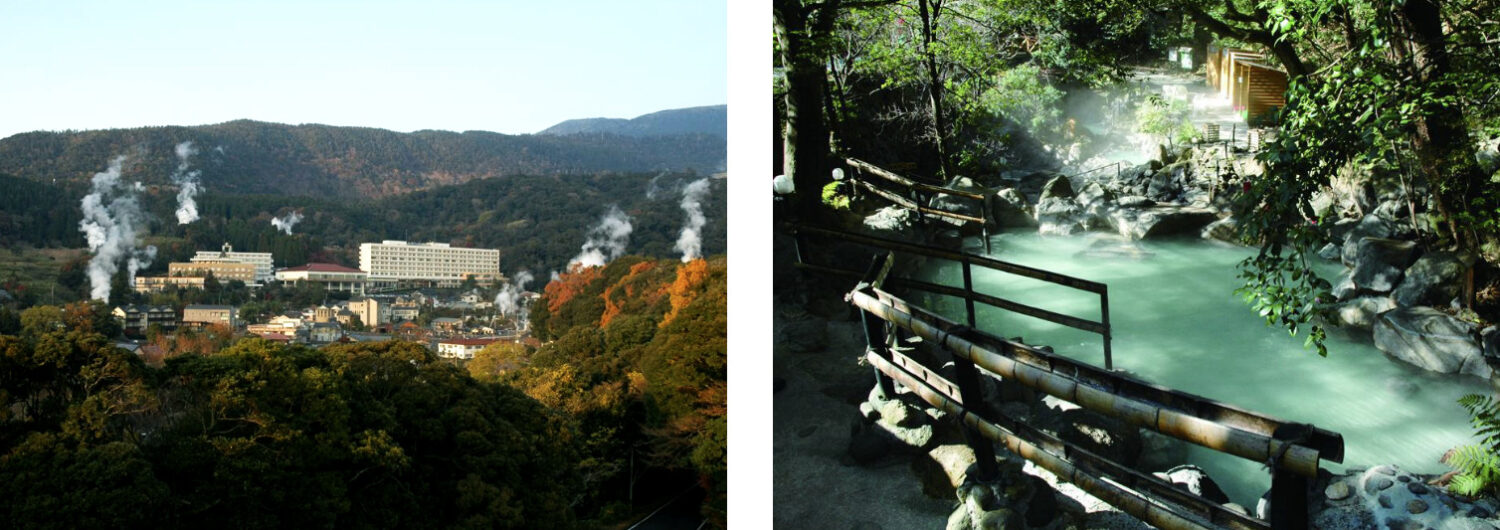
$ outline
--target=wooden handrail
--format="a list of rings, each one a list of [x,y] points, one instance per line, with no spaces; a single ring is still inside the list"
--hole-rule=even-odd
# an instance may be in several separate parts
[[[935,386],[928,380],[910,372],[903,364],[888,360],[872,350],[865,357],[875,368],[910,390],[929,404],[948,413],[988,438],[1004,444],[1010,451],[1057,475],[1059,480],[1069,482],[1154,527],[1175,530],[1221,528],[1265,530],[1270,526],[1264,521],[1249,517],[1187,492],[1156,477],[1128,468],[1018,421],[1004,416],[993,416],[964,406],[953,390]],[[1184,514],[1180,508],[1153,501],[1143,491],[1157,498],[1168,500],[1193,513]]]
[[[1052,365],[1038,366],[984,345],[974,337],[983,333],[970,328],[954,334],[958,324],[930,315],[921,318],[886,301],[896,298],[873,287],[850,293],[850,301],[859,308],[918,336],[993,373],[1088,409],[1118,418],[1128,423],[1212,449],[1259,462],[1276,461],[1277,466],[1305,477],[1316,477],[1319,459],[1342,461],[1342,438],[1330,432],[1337,447],[1324,456],[1316,446],[1331,443],[1312,436],[1296,444],[1276,439],[1275,431],[1289,422],[1237,409],[1238,415],[1253,415],[1259,419],[1248,428],[1220,421],[1220,415],[1233,408],[1218,402],[1179,391],[1157,387],[1174,395],[1173,405],[1187,403],[1187,408],[1147,400],[1128,391],[1142,386],[1142,382],[1121,374],[1095,371],[1087,378],[1058,371]],[[1031,354],[1046,358],[1057,357],[1032,349]],[[989,336],[988,342],[1015,343]],[[1104,380],[1105,385],[1092,384],[1093,380]],[[928,320],[942,321],[942,327]]]
[[[984,200],[985,196],[981,193],[962,190],[919,182],[861,160],[851,157],[844,160],[847,164],[863,171],[909,188],[927,192],[958,196],[980,200]]]

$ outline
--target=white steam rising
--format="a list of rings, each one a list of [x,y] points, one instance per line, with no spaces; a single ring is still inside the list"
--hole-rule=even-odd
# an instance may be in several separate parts
[[[587,267],[597,267],[602,266],[623,254],[627,245],[632,228],[629,216],[613,204],[597,225],[590,230],[588,240],[583,244],[581,252],[569,262],[570,267],[575,264]]]
[[[177,197],[179,204],[176,214],[179,224],[188,224],[198,219],[199,217],[194,196],[203,190],[198,179],[201,172],[197,170],[187,171],[189,164],[188,158],[198,153],[193,147],[191,141],[185,141],[176,145],[175,152],[179,162],[175,172],[171,176],[171,181],[179,187],[179,192]]]
[[[663,177],[667,175],[667,173],[663,172],[652,177],[648,183],[646,194],[646,198],[649,200],[655,200],[657,196],[662,190],[662,188],[659,184],[659,180]]]
[[[80,222],[80,229],[85,235],[92,257],[87,268],[91,299],[108,300],[111,293],[111,278],[119,272],[121,263],[125,263],[127,285],[133,285],[136,272],[142,268],[149,266],[157,254],[154,246],[136,249],[137,231],[144,228],[146,218],[138,199],[141,184],[125,185],[120,184],[120,173],[125,156],[118,156],[111,160],[107,170],[93,175],[91,192],[80,201],[83,218]]]
[[[701,231],[706,222],[702,209],[701,204],[709,192],[709,178],[702,178],[684,187],[682,191],[683,197],[681,206],[687,216],[687,222],[681,232],[675,248],[683,253],[681,260],[685,263],[700,257],[702,244]]]
[[[293,211],[285,216],[271,219],[271,224],[288,235],[293,235],[293,226],[302,220],[303,216],[299,212]]]
[[[518,316],[524,319],[526,315],[520,312],[521,308],[522,295],[527,284],[534,280],[534,276],[527,270],[522,270],[517,273],[511,281],[501,288],[494,301],[495,307],[502,315],[511,316]]]

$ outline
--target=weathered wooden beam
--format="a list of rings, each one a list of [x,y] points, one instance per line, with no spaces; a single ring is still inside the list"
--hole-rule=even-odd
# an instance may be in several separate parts
[[[963,221],[984,224],[984,218],[961,214],[919,205],[907,198],[880,188],[868,182],[862,181],[855,181],[858,185],[892,202],[909,209],[917,210],[926,214],[951,218]]]
[[[1259,462],[1267,462],[1280,455],[1277,466],[1304,476],[1315,477],[1319,466],[1319,451],[1302,445],[1292,445],[1282,452],[1283,443],[1269,436],[1232,427],[1191,414],[1123,396],[1082,383],[1074,377],[1049,371],[984,348],[965,337],[949,333],[882,302],[870,293],[855,290],[851,295],[851,302],[872,314],[895,324],[989,371],[1088,409],[1118,418],[1132,425],[1145,428],[1218,451]]]
[[[812,234],[906,253],[957,261],[968,259],[973,264],[1011,274],[1035,279],[1096,293],[1108,290],[1105,284],[987,257],[873,236],[804,225],[786,225],[791,232]]]
[[[1125,374],[1110,371],[1027,345],[1006,340],[980,330],[973,330],[966,335],[967,339],[982,347],[1047,371],[1064,374],[1089,386],[1099,388],[1143,402],[1152,403],[1232,427],[1271,437],[1277,429],[1288,423],[1283,420],[1138,379]],[[958,324],[921,307],[911,305],[901,299],[880,290],[871,290],[879,300],[939,330],[950,330]],[[1317,450],[1322,460],[1342,462],[1344,450],[1342,436],[1338,433],[1314,427],[1304,444]]]
[[[883,373],[929,403],[993,440],[1003,444],[1012,452],[1057,475],[1060,481],[1070,482],[1094,496],[1155,527],[1170,530],[1229,528],[1240,530],[1266,530],[1270,526],[1263,521],[1237,513],[1205,499],[1190,494],[1155,477],[1130,469],[1021,423],[1005,418],[988,418],[965,407],[954,396],[936,388],[876,354],[868,352],[867,360]],[[1168,505],[1143,495],[1142,491],[1182,506]]]
[[[852,167],[901,185],[906,187],[923,191],[969,198],[984,201],[985,195],[981,193],[962,190],[919,182],[861,160],[854,158],[846,158],[846,163]]]

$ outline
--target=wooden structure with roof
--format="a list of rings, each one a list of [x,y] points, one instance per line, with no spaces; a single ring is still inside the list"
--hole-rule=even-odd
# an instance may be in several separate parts
[[[1210,48],[1209,58],[1206,64],[1206,80],[1248,121],[1257,121],[1285,105],[1285,93],[1288,85],[1287,72],[1266,63],[1264,55],[1234,48]]]

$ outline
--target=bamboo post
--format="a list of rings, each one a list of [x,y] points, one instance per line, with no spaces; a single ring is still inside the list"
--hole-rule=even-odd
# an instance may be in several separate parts
[[[874,316],[868,311],[861,308],[860,316],[865,332],[868,352],[888,361],[891,359],[887,346],[887,336],[885,330],[885,321]],[[878,391],[881,398],[893,398],[896,394],[893,381],[879,369],[874,368]],[[865,276],[865,282],[873,282],[882,268],[882,256],[877,255],[873,260]]]
[[[991,218],[993,207],[993,194],[986,192],[983,199],[980,200],[981,216],[984,220],[981,226],[981,233],[983,240],[986,255],[992,254],[991,247],[989,227],[992,220]]]
[[[1110,325],[1109,309],[1107,288],[1100,292],[1101,320],[1104,330],[1101,334],[1103,344],[1104,360],[1105,370],[1112,370],[1112,329]]]
[[[1272,462],[1272,485],[1270,493],[1269,518],[1273,530],[1308,530],[1309,504],[1308,498],[1311,482],[1308,477],[1285,468],[1278,462]],[[1273,432],[1273,439],[1285,443],[1297,443],[1296,439],[1303,429],[1293,425],[1286,425]]]
[[[978,372],[972,361],[949,350],[950,355],[955,365],[957,382],[962,400],[973,410],[982,411],[988,409],[984,405],[982,392],[979,386]],[[968,444],[975,454],[978,473],[977,480],[989,480],[998,478],[999,471],[996,462],[993,446],[979,431],[971,426],[966,425],[964,431]],[[965,293],[973,293],[970,261],[964,258],[962,266]],[[975,323],[975,309],[972,296],[965,296],[965,303],[968,326],[973,329]],[[944,345],[939,342],[938,347],[943,350]]]

